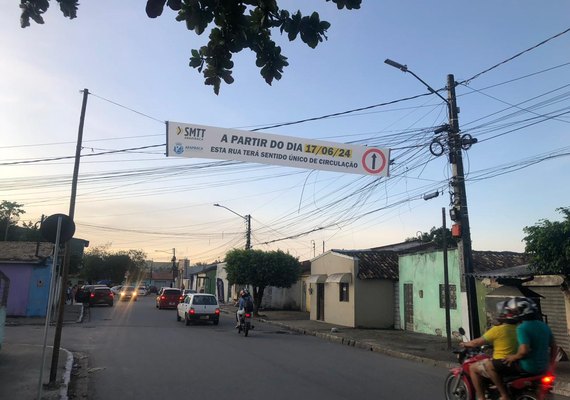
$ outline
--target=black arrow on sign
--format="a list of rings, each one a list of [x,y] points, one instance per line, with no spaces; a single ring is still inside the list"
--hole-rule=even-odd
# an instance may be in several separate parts
[[[372,168],[370,169],[374,170],[376,169],[375,165],[376,163],[377,155],[374,153],[373,152],[372,159],[373,159]]]

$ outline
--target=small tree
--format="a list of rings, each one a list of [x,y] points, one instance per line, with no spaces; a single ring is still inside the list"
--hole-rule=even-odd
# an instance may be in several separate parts
[[[294,257],[279,250],[278,251],[264,252],[260,250],[248,250],[234,249],[226,254],[226,268],[228,280],[230,284],[251,285],[254,289],[253,295],[254,299],[255,313],[257,313],[262,302],[264,291],[267,286],[272,286],[286,288],[290,287],[300,278],[301,268],[299,261]]]
[[[25,213],[25,211],[22,207],[23,205],[16,202],[12,202],[4,200],[0,203],[0,219],[4,224],[5,229],[4,234],[4,241],[7,241],[8,237],[8,233],[9,227],[19,220],[19,216]]]
[[[526,243],[525,250],[531,257],[531,262],[533,270],[538,273],[563,274],[568,275],[570,272],[570,208],[565,207],[555,209],[565,216],[563,221],[551,221],[544,218],[534,225],[523,229],[526,235],[523,240]]]

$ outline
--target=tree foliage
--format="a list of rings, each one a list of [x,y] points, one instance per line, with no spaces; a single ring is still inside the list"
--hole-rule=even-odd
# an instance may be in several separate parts
[[[227,278],[230,284],[251,285],[254,289],[254,296],[255,310],[258,310],[261,304],[264,291],[267,286],[282,287],[287,288],[292,286],[299,279],[301,271],[301,266],[298,260],[294,257],[279,250],[277,251],[266,252],[259,250],[250,250],[234,249],[227,253],[225,258],[226,264]]]
[[[544,218],[534,225],[523,229],[526,235],[523,240],[526,243],[525,250],[531,257],[532,268],[539,273],[570,274],[570,207],[556,208],[564,217],[562,221],[551,221]]]
[[[143,278],[146,254],[140,250],[131,250],[124,252],[110,253],[105,246],[96,247],[86,252],[83,262],[83,267],[80,273],[81,277],[87,281],[93,283],[102,280],[110,280],[116,283],[121,283],[126,280],[131,283],[139,282]]]
[[[213,86],[214,92],[218,95],[222,80],[227,84],[233,83],[232,69],[234,65],[232,55],[248,49],[255,53],[257,66],[264,80],[271,86],[274,79],[281,80],[283,68],[289,65],[279,46],[272,39],[272,33],[277,30],[282,34],[286,34],[290,42],[299,39],[313,49],[320,43],[327,39],[326,33],[330,26],[329,22],[321,20],[318,13],[314,12],[309,16],[303,16],[300,11],[294,12],[278,8],[278,0],[147,0],[146,11],[149,18],[161,16],[165,6],[177,12],[176,21],[184,22],[188,30],[194,31],[197,35],[201,35],[212,25],[208,43],[198,49],[192,49],[189,65],[202,73],[205,79],[205,84]],[[30,18],[40,25],[44,23],[42,15],[49,7],[49,0],[21,0],[21,27],[30,26]],[[57,0],[65,17],[72,19],[77,16],[78,0]],[[360,8],[362,0],[325,0],[334,2],[339,10],[344,9],[351,10]]]
[[[19,216],[25,213],[25,211],[22,207],[24,205],[14,202],[3,200],[0,204],[0,221],[2,222],[4,230],[3,240],[6,241],[8,238],[8,233],[9,229],[13,224],[19,220]]]
[[[443,248],[443,228],[441,227],[438,228],[432,227],[429,232],[422,232],[416,237],[411,237],[404,240],[407,242],[414,241],[418,240],[425,243],[431,242],[435,243],[438,247]],[[453,237],[450,230],[446,228],[445,233],[448,247],[457,247],[457,239]]]

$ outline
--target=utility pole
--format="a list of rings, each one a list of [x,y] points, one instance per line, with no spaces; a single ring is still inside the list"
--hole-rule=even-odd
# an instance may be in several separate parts
[[[64,289],[67,282],[68,273],[71,255],[70,240],[66,242],[65,248],[64,259],[62,270],[61,285],[61,292],[58,310],[58,317],[55,331],[53,348],[49,383],[51,386],[55,385],[57,374],[57,370],[59,359],[59,355],[63,322],[63,317],[66,300],[66,294]],[[78,134],[72,183],[71,192],[69,214],[69,218],[73,221],[74,217],[79,168],[81,153],[83,132],[87,102],[89,93],[88,89],[83,89],[83,97]]]
[[[451,229],[459,239],[458,247],[459,261],[462,268],[462,285],[465,289],[469,315],[470,333],[472,338],[480,337],[480,331],[475,281],[472,275],[473,271],[472,245],[471,240],[464,172],[462,157],[463,146],[469,146],[477,140],[466,137],[466,144],[459,133],[458,110],[456,99],[454,74],[449,74],[447,78],[449,123],[448,131],[449,161],[452,167],[452,178],[451,183],[452,191],[452,207],[450,211],[451,219],[457,224]]]
[[[409,73],[426,86],[431,93],[436,95],[447,104],[448,112],[448,124],[437,129],[434,133],[439,134],[447,131],[447,143],[449,150],[449,161],[452,167],[451,194],[450,218],[456,223],[452,226],[452,236],[459,238],[458,251],[462,275],[461,284],[461,291],[466,293],[469,321],[469,330],[471,337],[479,337],[480,333],[475,282],[472,275],[473,269],[473,263],[469,221],[462,156],[462,150],[467,150],[478,141],[467,134],[460,136],[458,117],[459,110],[457,106],[455,90],[456,83],[452,74],[447,75],[447,81],[448,99],[444,98],[441,94],[404,65],[386,58],[385,63],[404,72]],[[430,151],[435,156],[443,155],[444,147],[438,138],[434,138],[430,147]]]
[[[246,216],[246,225],[247,223],[246,230],[246,250],[250,250],[251,248],[251,215],[249,214],[247,215]]]

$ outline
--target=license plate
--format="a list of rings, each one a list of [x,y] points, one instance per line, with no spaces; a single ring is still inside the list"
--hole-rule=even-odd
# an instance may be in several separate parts
[[[207,316],[200,316],[200,319],[209,319],[209,316],[205,315]]]
[[[176,304],[173,302],[169,302],[169,306],[170,305],[172,306]]]

